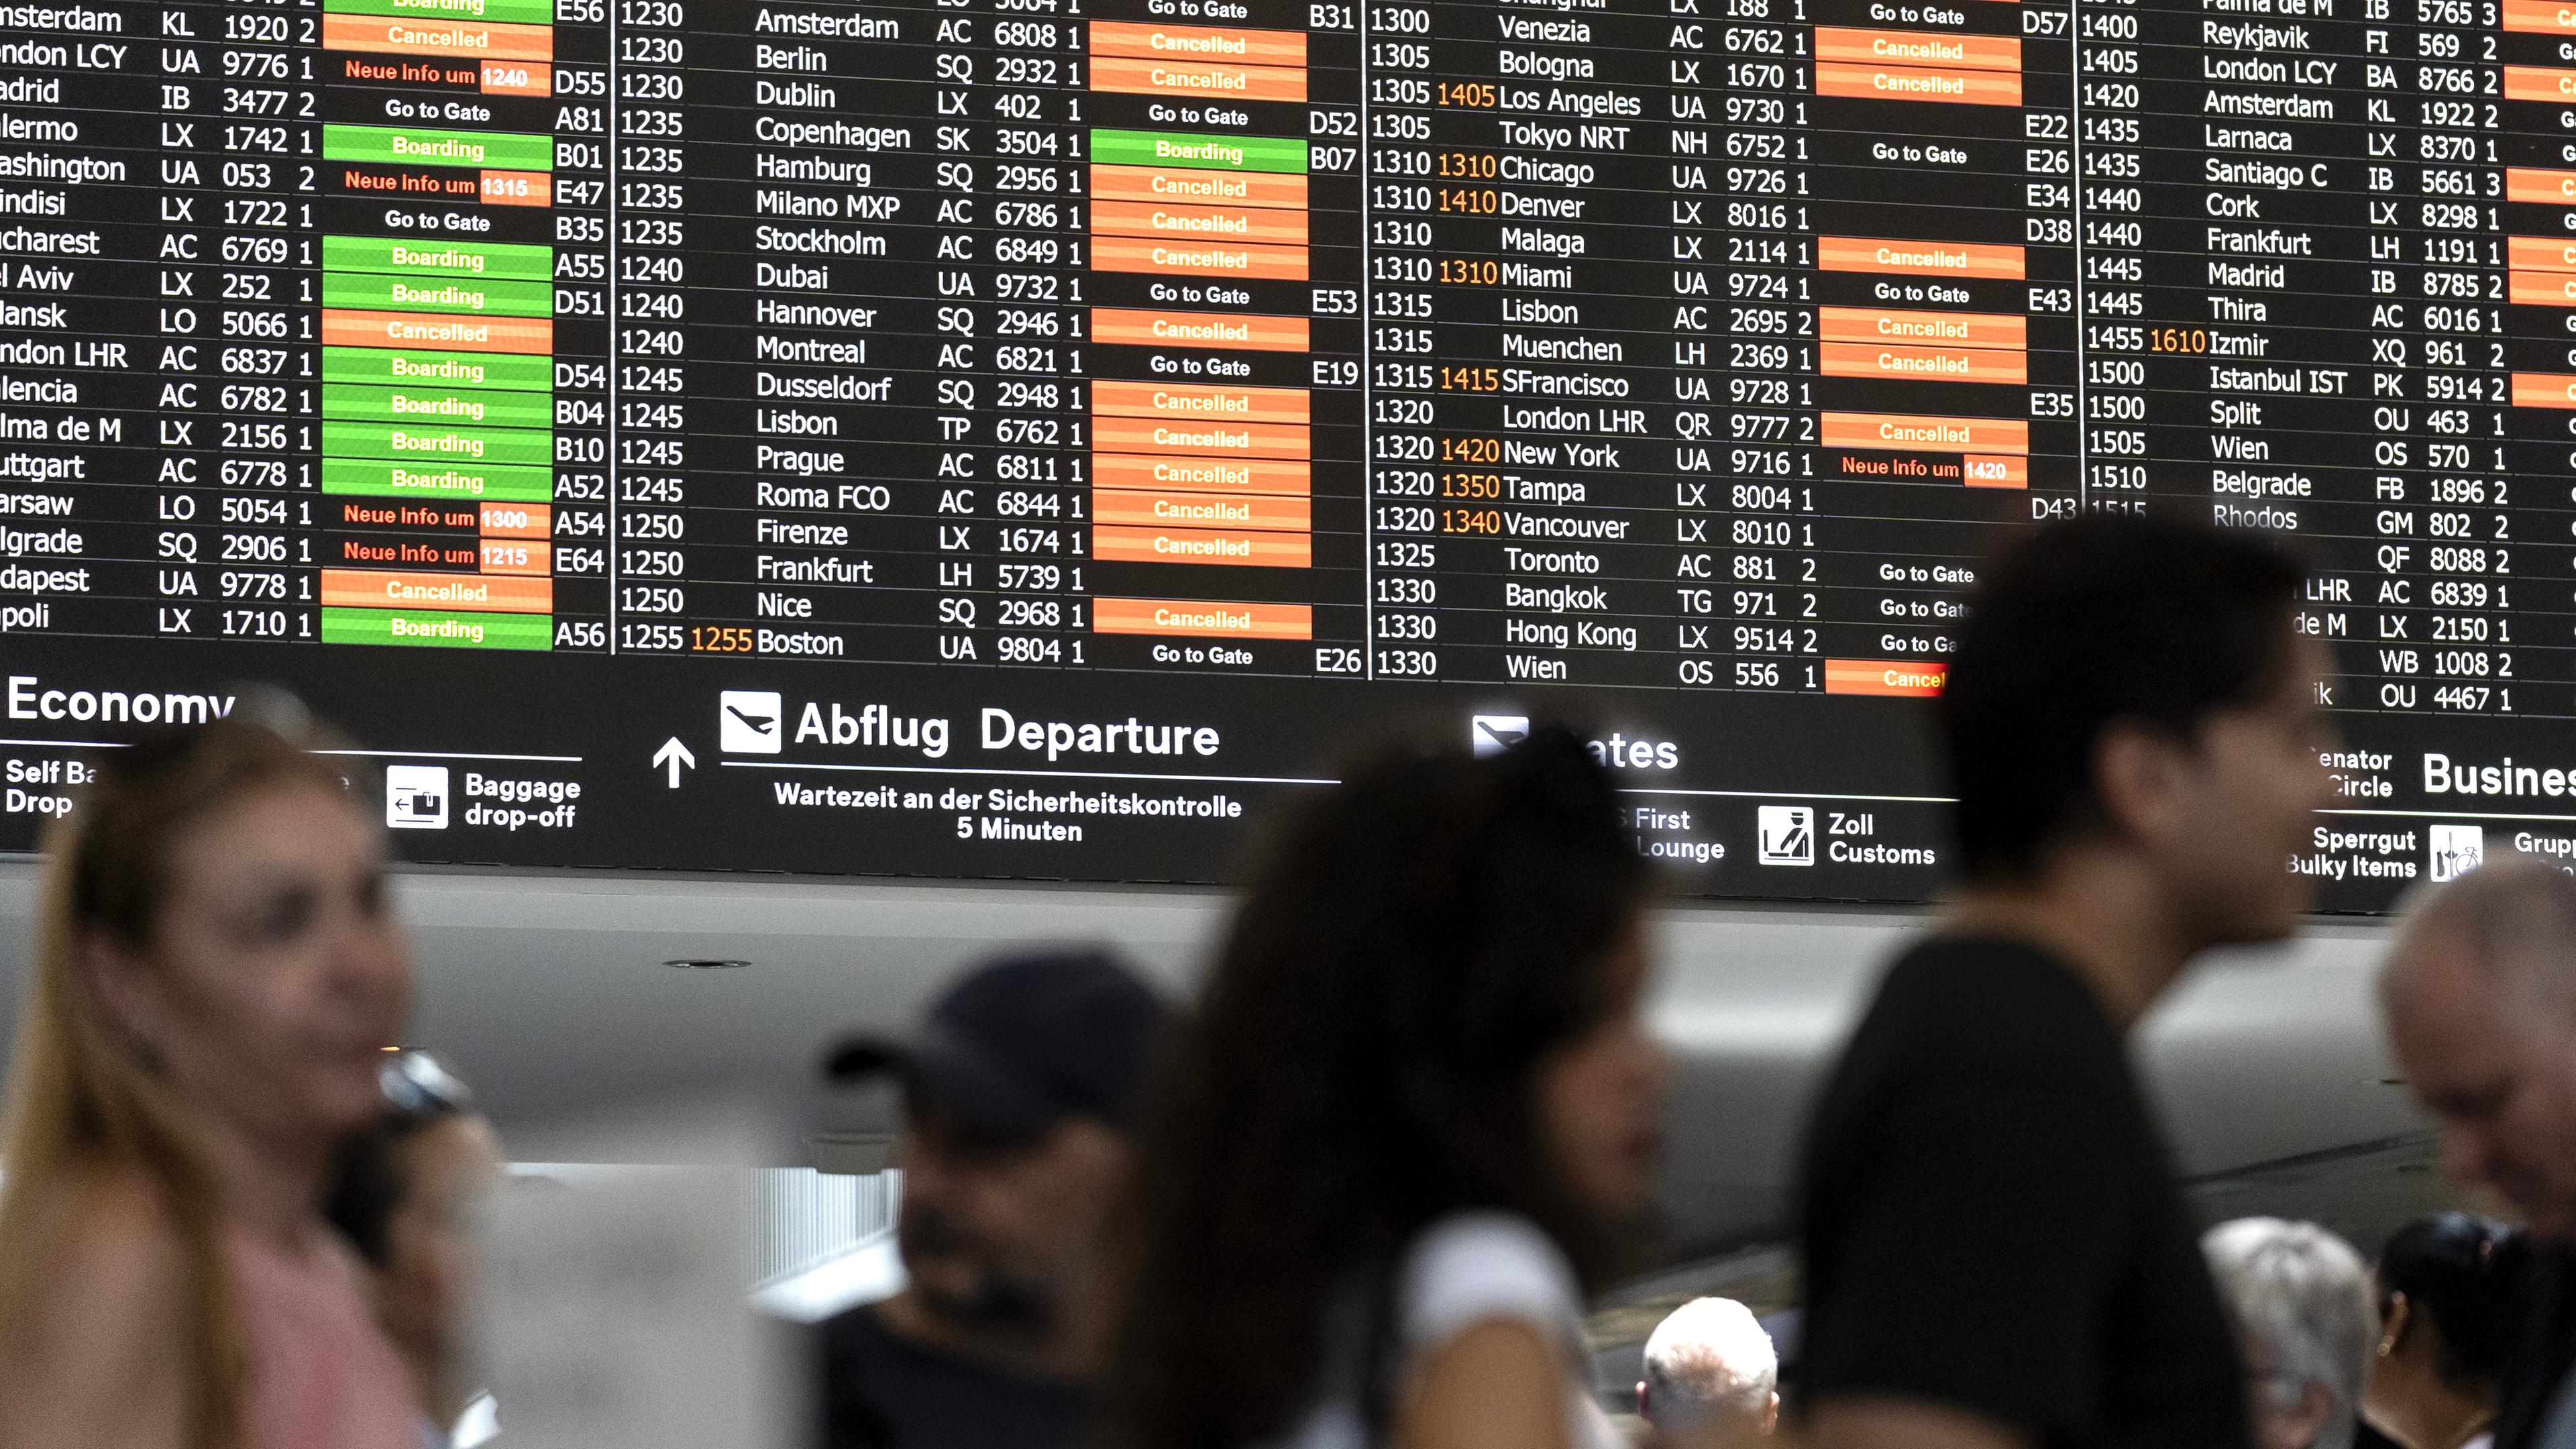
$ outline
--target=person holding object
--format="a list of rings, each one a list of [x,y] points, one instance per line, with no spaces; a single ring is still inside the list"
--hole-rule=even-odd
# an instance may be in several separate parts
[[[2552,861],[2500,853],[2446,884],[2412,893],[2380,982],[2390,1044],[2412,1096],[2437,1120],[2444,1170],[2457,1181],[2493,1187],[2522,1214],[2530,1247],[2518,1266],[2493,1433],[2495,1449],[2576,1449],[2576,879]]]
[[[2364,1378],[2379,1323],[2367,1267],[2348,1243],[2315,1224],[2251,1216],[2223,1223],[2204,1233],[2201,1244],[2247,1365],[2248,1410],[2257,1449],[2351,1449]]]
[[[1643,1376],[1635,1388],[1639,1416],[1659,1429],[1706,1429],[1717,1432],[1771,1434],[1776,1424],[1780,1400],[1776,1390],[1779,1362],[1773,1340],[1744,1304],[1728,1298],[1702,1297],[1683,1304],[1661,1321],[1645,1343],[1642,1359]]]
[[[941,998],[910,1040],[854,1039],[835,1049],[826,1071],[842,1083],[893,1072],[905,1087],[905,1123],[898,1154],[904,1177],[897,1232],[908,1285],[888,1301],[853,1308],[823,1323],[819,1342],[826,1449],[1071,1449],[1079,1441],[1110,1311],[1101,1258],[1109,1214],[1131,1170],[1131,1121],[1168,1012],[1159,998],[1125,967],[1104,953],[1059,951],[1006,959],[972,972]]]
[[[2236,1449],[2248,1444],[2243,1371],[2152,1113],[2127,1055],[2128,1033],[2203,950],[2288,936],[2311,903],[2306,881],[2288,868],[2329,796],[2326,654],[2295,617],[2304,571],[2262,537],[2106,512],[2032,529],[1984,570],[1958,634],[1937,716],[1950,779],[1959,887],[1931,934],[1894,962],[1818,1100],[1804,1149],[1802,1202],[1806,1313],[1791,1416],[1824,1449]]]
[[[388,1107],[381,1120],[345,1143],[325,1203],[326,1215],[365,1264],[375,1317],[404,1360],[421,1413],[420,1440],[425,1449],[469,1448],[490,1437],[492,1401],[479,1382],[469,1344],[477,1279],[476,1211],[499,1181],[502,1162],[498,1141],[464,1085],[424,1051],[394,1054],[379,1073]]]
[[[408,1014],[412,960],[387,898],[383,832],[307,740],[239,718],[157,733],[101,755],[96,781],[49,837],[38,945],[11,1062],[0,1214],[0,1444],[64,1449],[418,1449],[409,1378],[370,1316],[351,1256],[318,1211],[336,1144],[383,1110],[377,1075]]]
[[[1294,820],[1246,894],[1197,1009],[1186,1018],[1154,1095],[1136,1184],[1129,1297],[1103,1404],[1108,1442],[1129,1449],[1364,1449],[1607,1449],[1614,1431],[1592,1397],[1579,1316],[1586,1292],[1619,1265],[1655,1182],[1669,1066],[1646,1032],[1648,871],[1623,828],[1613,782],[1577,734],[1545,726],[1499,755],[1398,751],[1362,761]]]
[[[2382,1248],[2374,1273],[2381,1327],[2362,1395],[2362,1418],[2404,1449],[2490,1449],[2501,1377],[2515,1329],[2510,1310],[2520,1285],[2524,1248],[2514,1232],[2491,1220],[2467,1212],[2445,1212],[2406,1224]]]

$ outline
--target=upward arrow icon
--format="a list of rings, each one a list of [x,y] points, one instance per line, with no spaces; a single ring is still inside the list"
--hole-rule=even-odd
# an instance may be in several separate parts
[[[667,769],[667,787],[673,789],[679,789],[683,767],[694,768],[696,762],[694,756],[675,735],[668,739],[653,757],[652,764]]]

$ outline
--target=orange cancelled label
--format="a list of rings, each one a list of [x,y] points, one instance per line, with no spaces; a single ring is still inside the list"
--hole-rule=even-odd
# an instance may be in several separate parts
[[[2521,407],[2560,409],[2576,409],[2576,375],[2529,373],[2516,372],[2511,376],[2511,405]]]
[[[1300,604],[1248,603],[1110,598],[1102,597],[1092,600],[1093,632],[1303,640],[1312,637],[1312,606]]]
[[[1089,83],[1092,90],[1115,93],[1168,95],[1220,99],[1302,102],[1307,99],[1307,72],[1302,68],[1146,59],[1094,55]]]
[[[2516,270],[2509,274],[2509,302],[2515,305],[2576,307],[2576,272],[2562,271]]]
[[[1308,278],[1308,252],[1303,246],[1231,245],[1101,238],[1094,241],[1092,263],[1094,270],[1300,280]]]
[[[322,48],[394,54],[457,56],[483,60],[551,61],[552,25],[392,17],[335,13],[323,15]]]
[[[552,580],[545,577],[524,578],[481,574],[325,569],[321,571],[322,603],[329,606],[376,608],[438,608],[510,612],[550,612],[552,607]]]
[[[2012,454],[2026,456],[2029,451],[2029,425],[2027,420],[1864,413],[1826,412],[1821,415],[1821,442],[1828,447]]]
[[[1115,561],[1220,564],[1301,568],[1311,566],[1311,539],[1307,533],[1179,528],[1150,528],[1103,525],[1092,528],[1091,553],[1094,558]]]
[[[479,318],[453,315],[327,309],[322,312],[322,341],[324,345],[378,348],[431,348],[518,353],[549,353],[554,351],[550,319]]]
[[[1949,67],[2019,71],[2021,67],[2021,43],[2017,38],[1928,32],[1896,31],[1820,26],[1815,29],[1816,54],[1820,60],[1885,65]]]
[[[1104,451],[1150,453],[1186,453],[1225,457],[1262,457],[1307,460],[1311,458],[1310,429],[1304,425],[1206,422],[1177,419],[1095,416],[1093,431],[1096,446]]]
[[[1901,378],[2019,384],[2027,381],[2027,353],[2019,350],[1891,345],[1828,341],[1820,344],[1819,370],[1827,376]]]
[[[2506,170],[2508,201],[2550,204],[2576,204],[2576,171],[2513,167]]]
[[[2012,106],[2023,103],[2019,71],[1867,65],[1821,61],[1816,66],[1815,93],[1821,96]]]
[[[1309,318],[1227,313],[1164,312],[1147,310],[1096,308],[1091,313],[1092,336],[1098,343],[1127,345],[1209,347],[1249,350],[1304,352],[1310,350],[1310,322]]]
[[[1842,694],[1927,697],[1940,695],[1946,675],[1946,664],[1882,660],[1828,659],[1825,663],[1825,687],[1828,694]]]
[[[2576,101],[2576,70],[2527,66],[2506,65],[2504,69],[2504,93],[2507,99],[2552,102]]]
[[[1820,270],[1833,271],[2021,279],[2025,276],[2023,247],[2006,244],[1950,243],[1864,238],[1820,237],[1817,244]]]
[[[2518,269],[2576,271],[2576,239],[2514,236],[2508,239],[2508,266]]]
[[[1096,199],[1181,204],[1202,204],[1305,208],[1309,201],[1308,177],[1301,174],[1239,172],[1117,165],[1093,165],[1090,170],[1091,191]]]
[[[1304,531],[1312,528],[1312,507],[1307,497],[1203,492],[1143,492],[1099,488],[1092,497],[1096,522],[1115,525],[1215,527]]]
[[[2506,32],[2553,34],[2576,33],[2576,6],[2551,0],[2504,0],[2502,11],[2502,27]]]
[[[1311,495],[1311,466],[1308,462],[1273,459],[1134,455],[1101,453],[1093,455],[1093,478],[1099,487],[1135,490],[1179,490],[1271,494],[1304,497]]]
[[[1307,389],[1265,387],[1155,383],[1101,380],[1092,384],[1092,411],[1097,415],[1181,418],[1200,420],[1306,424],[1311,418],[1311,396]]]
[[[2027,346],[2027,318],[2019,315],[1903,310],[1829,306],[1818,309],[1820,334],[1824,340],[1846,342],[1941,344],[1986,348],[2019,349]]]
[[[1165,59],[1301,67],[1307,63],[1307,35],[1299,31],[1193,27],[1094,20],[1089,26],[1088,41],[1090,54]]]
[[[1184,239],[1303,244],[1308,240],[1308,213],[1302,209],[1249,208],[1110,201],[1094,202],[1091,226],[1095,235],[1166,237]]]

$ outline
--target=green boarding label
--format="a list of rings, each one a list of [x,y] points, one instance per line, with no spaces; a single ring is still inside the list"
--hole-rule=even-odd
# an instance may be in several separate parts
[[[323,426],[322,453],[327,457],[391,458],[414,462],[442,461],[543,466],[551,463],[552,435],[551,430],[419,425],[386,425],[325,419]]]
[[[1091,158],[1096,163],[1170,166],[1304,174],[1308,169],[1308,146],[1303,139],[1096,129],[1090,132]]]
[[[328,457],[323,460],[321,490],[324,494],[541,503],[551,502],[553,490],[551,470],[543,467],[431,463],[421,464],[365,459]]]
[[[322,390],[322,411],[324,418],[397,423],[456,423],[509,427],[547,427],[551,423],[552,398],[550,393],[481,391],[447,388],[380,387],[327,383]]]
[[[549,390],[551,383],[552,358],[541,355],[426,351],[339,347],[323,348],[322,378],[324,382],[382,385],[444,386],[531,391]]]
[[[398,274],[325,271],[323,278],[323,306],[351,310],[456,313],[540,318],[552,316],[552,292],[548,283],[541,281],[490,280],[438,277],[413,278]]]
[[[402,165],[437,165],[509,170],[551,171],[553,144],[552,136],[447,129],[327,124],[322,129],[325,160]]]
[[[551,615],[366,609],[326,606],[322,612],[322,639],[327,643],[544,650],[551,647],[552,624]]]
[[[416,242],[398,238],[327,235],[323,239],[323,265],[326,271],[400,272],[545,281],[552,273],[552,248],[541,244]]]
[[[502,23],[547,25],[553,22],[553,0],[326,0],[324,10],[328,13],[488,21]]]

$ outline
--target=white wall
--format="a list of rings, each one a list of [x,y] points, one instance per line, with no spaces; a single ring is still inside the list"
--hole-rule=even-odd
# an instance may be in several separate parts
[[[722,1084],[765,1092],[798,1131],[782,1136],[781,1165],[795,1160],[802,1131],[886,1126],[883,1100],[826,1098],[806,1085],[826,1042],[853,1025],[900,1026],[953,970],[1012,943],[1052,940],[1112,941],[1180,991],[1224,921],[1225,895],[1205,890],[420,871],[403,876],[400,897],[421,941],[422,987],[413,1042],[445,1056],[481,1093],[519,1158],[544,1159],[555,1124],[596,1111]],[[1697,1251],[1766,1235],[1780,1220],[1803,1100],[1885,959],[1920,921],[1917,914],[1860,909],[1685,906],[1664,913],[1666,974],[1654,1014],[1683,1061],[1670,1208],[1679,1248]],[[2167,1105],[2186,1171],[2203,1174],[2398,1135],[2421,1126],[2386,1078],[2367,979],[2383,932],[2377,925],[2324,923],[2292,947],[2207,966],[2150,1021],[2143,1053]],[[0,998],[14,1003],[26,953],[35,869],[0,862]],[[741,970],[673,970],[665,959],[729,957],[752,962]]]

